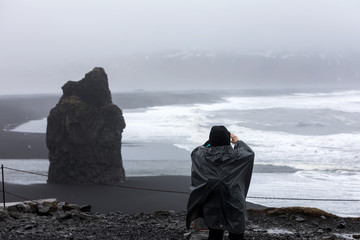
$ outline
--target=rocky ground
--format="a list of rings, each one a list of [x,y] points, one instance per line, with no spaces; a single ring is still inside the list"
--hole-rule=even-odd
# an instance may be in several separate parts
[[[207,231],[190,231],[185,228],[185,212],[159,211],[149,214],[138,214],[130,215],[117,212],[105,214],[91,213],[90,206],[82,206],[53,201],[20,203],[4,210],[0,210],[0,239],[35,239],[39,240],[52,239],[136,239],[170,239],[186,239],[190,240],[207,239]],[[245,235],[246,239],[266,240],[271,239],[319,239],[323,240],[342,239],[360,239],[360,218],[340,218],[317,209],[305,208],[268,208],[263,210],[249,210],[249,223]]]

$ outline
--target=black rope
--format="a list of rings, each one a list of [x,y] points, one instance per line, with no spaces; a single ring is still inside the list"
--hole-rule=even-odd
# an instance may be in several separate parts
[[[302,201],[324,201],[345,202],[355,202],[360,201],[360,199],[328,199],[308,198],[297,198],[267,197],[249,196],[246,198],[255,199],[278,200]],[[97,183],[97,185],[109,186],[129,189],[140,190],[158,192],[162,192],[180,194],[190,194],[189,192],[181,191],[168,190],[151,188],[138,187],[130,186],[116,185],[101,183]],[[7,167],[4,167],[4,169],[7,169],[20,172],[32,174],[41,176],[48,177],[47,175],[38,173],[21,170]],[[10,193],[8,194],[16,196],[15,195]],[[5,192],[8,193],[6,190]]]
[[[16,171],[30,174],[37,175],[41,176],[48,177],[48,175],[39,173],[31,172],[23,170],[16,169],[7,167],[4,167],[4,169],[6,169]]]
[[[121,188],[133,189],[138,190],[152,191],[157,192],[175,193],[178,194],[189,194],[189,192],[180,191],[168,190],[161,189],[147,188],[142,187],[126,186],[119,185],[103,184],[101,183],[97,185],[101,185],[110,186]]]
[[[38,203],[36,201],[23,197],[16,194],[11,193],[7,191],[5,191],[5,193],[13,196],[26,201],[30,201],[34,203]]]

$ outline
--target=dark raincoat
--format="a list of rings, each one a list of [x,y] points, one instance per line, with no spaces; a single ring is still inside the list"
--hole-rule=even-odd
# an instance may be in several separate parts
[[[188,201],[187,208],[186,226],[189,228],[192,221],[197,218],[204,218],[204,223],[208,228],[221,229],[226,230],[232,233],[244,233],[247,219],[246,208],[246,198],[250,183],[254,161],[254,153],[248,145],[241,141],[236,141],[234,148],[230,145],[211,147],[200,146],[194,149],[191,155],[192,161],[191,184],[191,193]]]

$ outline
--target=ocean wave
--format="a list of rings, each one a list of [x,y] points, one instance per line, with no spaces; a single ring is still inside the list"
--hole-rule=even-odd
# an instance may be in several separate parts
[[[208,104],[193,104],[160,106],[127,111],[123,111],[127,125],[123,133],[123,141],[130,144],[141,142],[165,142],[189,151],[202,144],[207,140],[210,128],[214,125],[225,125],[230,131],[235,133],[249,144],[255,151],[257,155],[257,160],[265,164],[278,165],[310,170],[315,168],[322,169],[329,168],[345,169],[349,166],[358,170],[360,166],[358,159],[360,136],[359,126],[356,120],[357,114],[344,114],[338,117],[338,112],[313,110],[313,108],[330,106],[338,111],[344,107],[343,102],[347,103],[355,98],[360,99],[359,92],[353,91],[333,94],[304,96],[283,95],[271,96],[236,97],[225,98],[223,102]],[[46,118],[35,121],[31,121],[14,129],[14,131],[33,132],[46,132]],[[301,111],[285,111],[282,107],[290,108],[299,107]],[[317,129],[322,129],[321,134],[314,135],[313,132]],[[269,107],[276,107],[276,109],[261,110]],[[313,102],[315,96],[319,100]],[[360,111],[360,107],[358,105],[356,110]],[[338,103],[340,95],[342,101]],[[311,120],[305,120],[311,116]],[[338,132],[331,130],[335,128]],[[307,110],[302,108],[307,106]],[[317,113],[317,117],[312,116]]]
[[[315,94],[291,94],[271,96],[262,96],[240,97],[242,96],[225,97],[222,102],[211,104],[198,104],[197,106],[206,111],[240,110],[247,110],[262,109],[277,108],[300,109],[329,109],[337,111],[352,112],[360,112],[360,91],[348,91],[344,92],[340,92],[323,94],[319,93]]]
[[[306,93],[302,92],[294,93],[291,95],[300,96],[312,97],[317,96],[337,96],[356,95],[360,95],[360,91],[358,90],[345,90],[347,91],[342,91],[326,92],[310,93]]]

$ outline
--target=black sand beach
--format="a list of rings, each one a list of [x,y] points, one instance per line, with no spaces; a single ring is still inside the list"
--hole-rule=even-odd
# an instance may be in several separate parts
[[[59,98],[59,96],[47,95],[30,95],[28,96],[0,96],[0,109],[1,113],[0,118],[0,159],[33,159],[35,158],[46,159],[48,151],[46,147],[45,138],[45,134],[40,134],[12,132],[6,131],[30,120],[42,119],[48,115],[51,108],[55,105]]]
[[[82,205],[91,205],[94,212],[106,213],[111,212],[120,212],[132,214],[141,212],[146,213],[151,213],[158,210],[164,210],[185,211],[187,202],[190,182],[190,177],[186,176],[157,176],[155,177],[132,177],[128,178],[127,182],[117,186],[91,185],[41,184],[24,185],[8,184],[5,185],[6,191],[18,195],[27,199],[46,199],[55,198],[60,201]],[[20,201],[18,197],[7,195],[6,202],[15,202]],[[259,205],[248,203],[248,208],[252,208],[259,209],[264,207]],[[145,189],[154,189],[152,190],[143,190]]]

